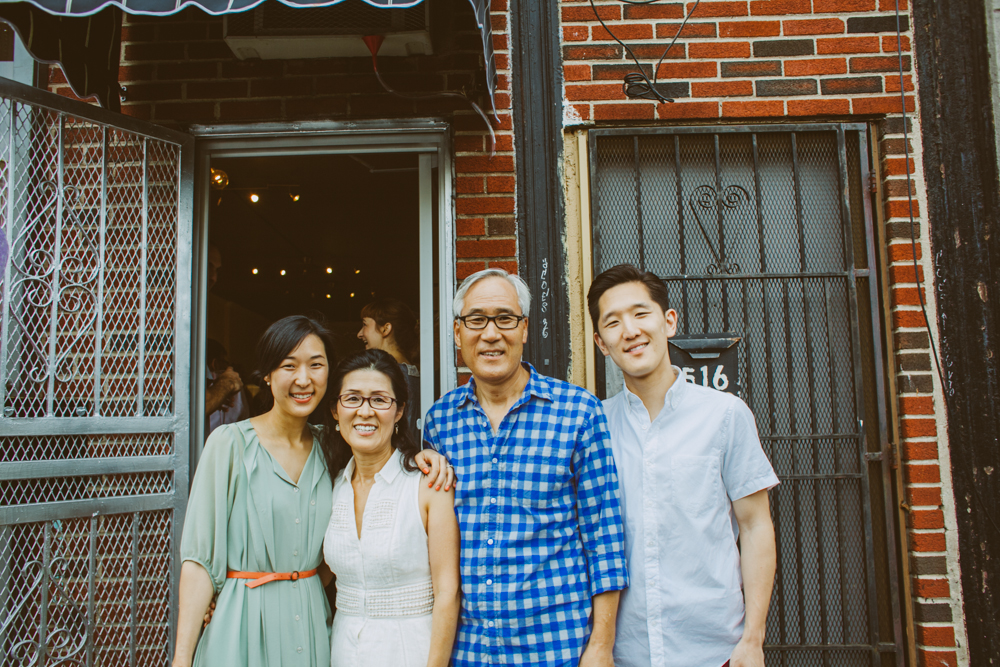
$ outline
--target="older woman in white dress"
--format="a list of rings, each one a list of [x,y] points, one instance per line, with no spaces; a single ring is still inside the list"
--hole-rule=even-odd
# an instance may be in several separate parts
[[[447,667],[452,653],[460,609],[459,530],[453,507],[454,491],[436,491],[425,483],[413,460],[419,450],[407,428],[398,426],[408,399],[407,382],[393,356],[380,350],[369,350],[342,361],[331,380],[333,428],[326,429],[331,447],[350,460],[334,481],[332,517],[324,542],[325,560],[337,578],[337,610],[332,631],[331,664],[356,667]]]

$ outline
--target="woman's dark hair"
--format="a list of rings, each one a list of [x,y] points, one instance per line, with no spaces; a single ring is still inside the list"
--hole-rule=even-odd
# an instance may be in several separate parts
[[[390,354],[382,350],[373,349],[354,354],[340,362],[330,378],[328,389],[331,409],[326,413],[329,417],[324,433],[324,438],[327,443],[323,448],[332,452],[331,475],[343,468],[353,455],[349,445],[334,427],[337,422],[332,412],[336,410],[338,398],[343,386],[344,379],[349,373],[360,370],[377,371],[389,378],[397,405],[396,410],[402,414],[409,399],[408,385],[400,366]],[[404,468],[410,471],[418,470],[414,460],[421,447],[415,442],[409,428],[404,424],[398,430],[394,429],[391,439],[391,446],[402,453]]]
[[[264,378],[278,368],[285,359],[310,335],[316,335],[324,345],[331,376],[337,361],[335,356],[333,336],[329,329],[319,320],[301,315],[284,317],[272,324],[264,333],[258,342],[256,352],[256,369],[252,375],[253,381],[261,387],[256,398],[258,415],[270,410],[274,402],[273,394],[269,386],[264,383]],[[328,382],[326,393],[313,414],[322,415],[329,413],[330,398],[332,385]],[[331,478],[336,469],[330,467],[334,462],[331,451],[321,437],[321,445]]]
[[[630,264],[622,264],[604,271],[596,277],[589,288],[587,298],[589,311],[595,332],[599,329],[598,324],[600,317],[599,301],[602,295],[610,289],[619,285],[634,282],[644,285],[649,293],[651,299],[659,305],[665,313],[669,308],[668,301],[668,292],[664,284],[654,273],[641,270]]]
[[[419,350],[419,333],[417,320],[412,310],[403,302],[394,298],[380,298],[364,306],[361,311],[361,318],[371,318],[379,328],[388,323],[392,325],[392,333],[399,348],[411,362],[416,363]]]

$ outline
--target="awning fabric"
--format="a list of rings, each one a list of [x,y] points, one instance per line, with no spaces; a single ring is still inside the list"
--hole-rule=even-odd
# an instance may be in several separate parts
[[[121,13],[166,16],[193,6],[213,15],[244,12],[260,4],[265,0],[30,0],[26,2],[12,2],[0,0],[0,19],[7,21],[17,30],[27,48],[37,60],[57,63],[61,65],[75,93],[83,97],[97,95],[104,108],[118,109],[117,58],[120,42]],[[490,0],[469,0],[474,10],[477,24],[482,37],[484,60],[492,107],[496,110],[494,97],[498,81],[494,56],[489,11]],[[405,8],[420,4],[424,0],[362,0],[371,6],[386,8]],[[345,0],[279,0],[290,7],[323,7],[338,4]],[[110,42],[107,34],[115,20],[118,30]],[[114,62],[108,63],[105,54],[113,48]],[[102,66],[107,74],[99,77],[94,70]],[[33,34],[35,47],[31,46]]]

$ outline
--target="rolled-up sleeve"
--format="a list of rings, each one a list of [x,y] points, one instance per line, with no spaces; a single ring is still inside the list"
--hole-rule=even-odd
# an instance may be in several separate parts
[[[210,574],[216,594],[220,591],[226,580],[228,555],[228,519],[234,502],[238,472],[236,466],[238,462],[237,449],[232,433],[236,426],[226,426],[217,429],[211,434],[200,457],[188,500],[181,542],[181,561],[191,561],[200,564]]]
[[[610,438],[606,420],[599,403],[589,416],[580,431],[573,458],[577,490],[577,513],[579,529],[586,555],[592,597],[604,592],[626,588],[628,583],[624,545],[624,531],[621,513],[618,477],[610,446]]]

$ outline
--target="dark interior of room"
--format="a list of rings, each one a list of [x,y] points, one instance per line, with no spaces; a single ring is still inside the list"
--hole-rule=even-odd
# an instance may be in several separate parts
[[[362,348],[355,335],[360,327],[360,309],[375,297],[392,296],[402,300],[419,314],[417,157],[406,153],[375,153],[352,155],[296,155],[212,160],[213,186],[210,192],[210,241],[222,254],[222,265],[208,303],[208,335],[226,346],[235,369],[246,379],[252,369],[255,343],[268,324],[291,314],[321,314],[336,334],[338,358]]]

